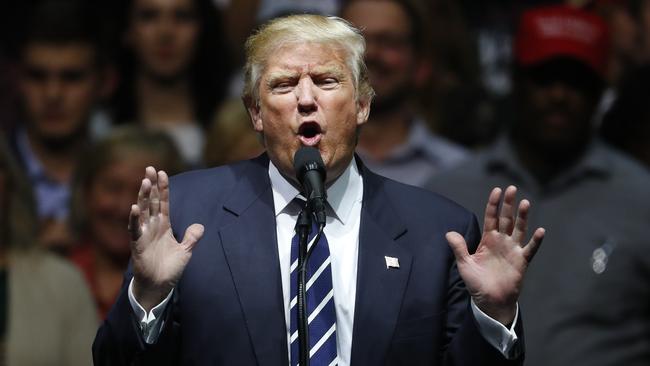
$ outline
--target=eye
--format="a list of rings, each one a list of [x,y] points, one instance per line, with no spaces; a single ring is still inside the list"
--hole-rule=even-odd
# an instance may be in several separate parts
[[[333,77],[325,77],[323,78],[318,80],[317,83],[321,88],[326,89],[330,89],[334,88],[339,85],[339,81],[337,78]]]
[[[269,83],[270,88],[273,93],[286,93],[291,91],[295,85],[296,83],[295,81],[290,79],[290,80],[283,79],[281,80],[273,81]]]
[[[281,93],[288,92],[291,90],[292,86],[290,83],[286,82],[281,82],[283,83],[279,83],[272,86],[272,91],[277,93]]]

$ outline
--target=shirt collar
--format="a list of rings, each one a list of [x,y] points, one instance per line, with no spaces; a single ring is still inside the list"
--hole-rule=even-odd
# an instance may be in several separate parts
[[[357,166],[353,158],[346,169],[336,181],[327,189],[328,203],[333,213],[335,218],[345,225],[350,219],[350,215],[353,207],[356,202],[361,202],[363,194],[363,182]],[[269,175],[273,194],[275,214],[276,216],[285,211],[285,210],[292,200],[300,194],[298,190],[282,176],[276,166],[270,160],[269,165]]]
[[[32,150],[29,142],[26,130],[23,128],[17,131],[16,142],[16,147],[23,161],[28,176],[31,180],[38,181],[48,180],[48,178],[43,167],[38,160]]]
[[[606,150],[602,142],[598,138],[594,138],[587,148],[582,158],[572,167],[558,178],[562,181],[590,175],[605,177],[611,175],[611,163]],[[520,163],[516,153],[512,144],[507,136],[502,135],[492,147],[486,151],[487,164],[488,170],[493,171],[504,170],[516,175],[528,174],[526,170]]]
[[[418,119],[415,119],[410,122],[411,124],[406,140],[401,144],[393,148],[387,155],[386,161],[391,161],[398,162],[411,159],[419,154],[428,153],[427,148],[427,143],[430,133],[424,125],[422,121]],[[356,149],[365,162],[374,160],[369,155],[362,147],[358,146]]]

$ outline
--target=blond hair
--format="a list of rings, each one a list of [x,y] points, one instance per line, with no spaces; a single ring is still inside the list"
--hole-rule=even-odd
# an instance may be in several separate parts
[[[247,105],[257,104],[259,100],[259,80],[270,56],[281,47],[294,44],[311,43],[331,45],[342,49],[346,54],[346,63],[353,76],[356,99],[370,101],[375,94],[369,82],[367,68],[364,61],[365,41],[359,30],[346,21],[338,17],[307,14],[292,15],[274,19],[265,24],[255,33],[249,37],[245,44],[246,62],[244,69],[245,83],[243,93],[243,98]]]

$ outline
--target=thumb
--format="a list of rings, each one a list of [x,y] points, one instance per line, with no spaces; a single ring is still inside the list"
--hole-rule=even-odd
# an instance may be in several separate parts
[[[200,224],[191,224],[186,230],[181,244],[190,252],[196,244],[201,238],[204,232],[204,226]]]
[[[469,252],[468,251],[466,242],[463,236],[456,232],[450,231],[445,236],[456,258],[456,261],[459,262],[465,261],[469,256]]]

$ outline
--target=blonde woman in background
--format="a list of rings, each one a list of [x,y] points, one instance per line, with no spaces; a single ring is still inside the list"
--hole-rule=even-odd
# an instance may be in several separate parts
[[[97,327],[97,321],[91,297],[82,277],[74,267],[60,258],[41,249],[35,242],[36,223],[34,206],[28,185],[17,172],[17,167],[8,152],[3,140],[0,140],[0,324],[2,351],[0,362],[7,365],[81,365],[89,365],[91,361],[90,347]]]

